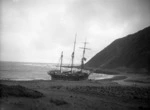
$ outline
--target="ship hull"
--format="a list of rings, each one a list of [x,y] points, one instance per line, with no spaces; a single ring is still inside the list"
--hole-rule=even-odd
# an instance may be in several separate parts
[[[88,73],[84,73],[78,72],[70,74],[71,73],[67,72],[61,73],[52,71],[51,73],[51,71],[47,73],[51,76],[52,81],[53,80],[63,80],[74,81],[87,80],[89,75]]]

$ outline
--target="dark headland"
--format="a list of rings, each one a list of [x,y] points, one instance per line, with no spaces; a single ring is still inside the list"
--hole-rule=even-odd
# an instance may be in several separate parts
[[[65,81],[61,80],[57,81],[51,80],[43,81],[45,80],[27,81],[18,81],[0,80],[0,109],[3,110],[149,110],[150,108],[150,47],[150,26],[134,34],[129,35],[123,38],[117,39],[104,49],[93,57],[90,61],[85,64],[86,68],[90,69],[98,73],[112,74],[116,76],[111,79],[107,79],[94,81],[95,80],[75,81]]]
[[[113,69],[128,72],[145,72],[149,73],[150,71],[150,33],[150,27],[148,27],[135,33],[122,38],[118,39],[113,42],[108,46],[94,56],[91,60],[86,63],[86,67],[90,67],[102,69]]]

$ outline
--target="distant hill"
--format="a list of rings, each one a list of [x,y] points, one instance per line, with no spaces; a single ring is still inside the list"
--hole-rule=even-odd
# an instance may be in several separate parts
[[[139,70],[150,71],[150,27],[148,27],[138,32],[127,36],[116,40],[113,42],[108,46],[98,53],[85,64],[86,67],[112,69],[122,69]]]

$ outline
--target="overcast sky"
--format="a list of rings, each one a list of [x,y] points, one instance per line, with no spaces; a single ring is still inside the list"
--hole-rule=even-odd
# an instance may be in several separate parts
[[[86,46],[92,49],[85,52],[87,59],[91,58],[97,53],[107,46],[113,41],[118,38],[120,38],[132,33],[134,33],[150,25],[150,0],[0,0],[0,60],[9,61],[39,62],[57,63],[59,59],[61,51],[64,51],[64,63],[70,63],[71,59],[71,54],[73,49],[73,45],[75,33],[77,33],[76,57],[75,62],[79,64],[82,54],[82,50],[78,48],[82,46],[85,39],[90,43]]]

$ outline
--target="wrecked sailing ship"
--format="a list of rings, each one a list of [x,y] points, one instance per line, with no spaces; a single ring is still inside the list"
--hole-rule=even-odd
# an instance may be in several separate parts
[[[74,81],[85,80],[89,78],[87,77],[91,74],[90,73],[89,71],[85,71],[84,68],[84,61],[86,60],[85,55],[85,50],[89,48],[86,48],[86,46],[87,42],[85,40],[84,45],[85,46],[80,49],[83,49],[83,55],[81,61],[81,66],[80,71],[73,71],[74,63],[75,50],[76,44],[76,36],[75,34],[75,38],[73,50],[71,58],[72,58],[71,63],[71,68],[70,66],[71,70],[69,71],[62,71],[63,56],[63,52],[61,53],[60,62],[60,69],[58,70],[54,70],[48,71],[48,73],[51,77],[52,80],[67,80]]]

